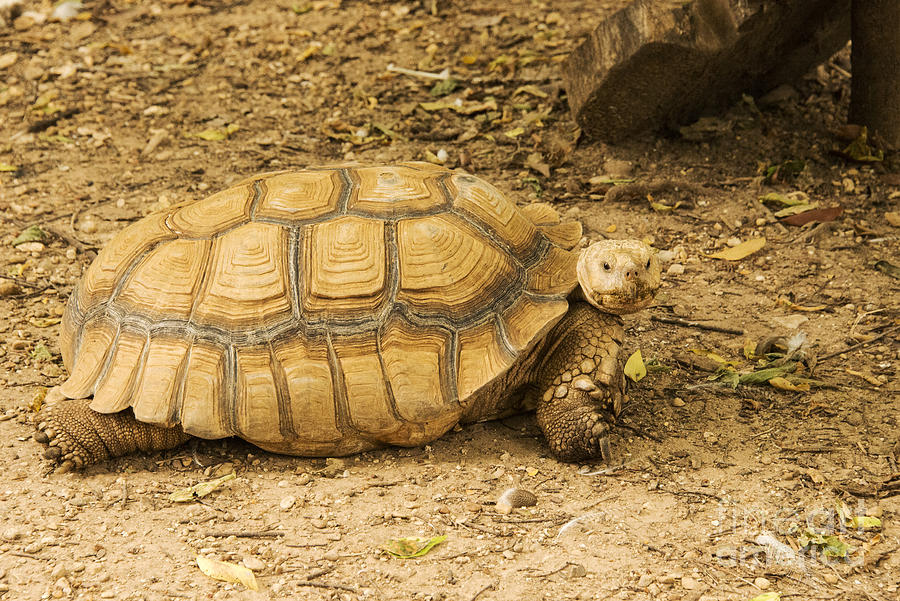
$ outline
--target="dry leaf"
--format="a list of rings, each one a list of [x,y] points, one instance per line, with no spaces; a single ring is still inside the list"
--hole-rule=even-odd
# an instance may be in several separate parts
[[[819,222],[826,222],[833,221],[839,217],[843,212],[843,208],[839,206],[809,210],[795,215],[791,215],[783,218],[780,221],[789,225],[801,226],[814,221]]]
[[[628,359],[624,367],[624,372],[627,377],[633,381],[636,382],[644,378],[647,374],[647,370],[641,355],[641,351],[637,349]]]
[[[432,548],[446,539],[446,536],[440,535],[429,539],[417,537],[410,537],[388,540],[382,547],[386,552],[395,557],[403,559],[408,559],[422,556],[429,552]]]
[[[236,478],[235,472],[232,472],[214,480],[199,483],[193,486],[175,491],[169,495],[170,502],[189,502],[208,495],[225,482]]]
[[[777,376],[768,380],[769,384],[777,389],[789,391],[806,392],[810,390],[810,385],[807,383],[795,384],[783,377]]]
[[[733,261],[740,260],[762,249],[766,243],[766,237],[761,237],[748,240],[737,245],[709,255],[709,258],[713,258]]]
[[[231,563],[217,560],[198,555],[196,559],[197,565],[204,574],[212,578],[228,582],[244,584],[248,588],[255,591],[259,590],[254,573],[246,567]]]

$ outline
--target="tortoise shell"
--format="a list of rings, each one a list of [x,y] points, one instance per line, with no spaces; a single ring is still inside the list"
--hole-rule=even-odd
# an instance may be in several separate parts
[[[131,407],[139,421],[166,426],[180,424],[187,433],[204,438],[238,436],[273,451],[313,455],[351,453],[382,444],[416,445],[432,440],[454,425],[478,391],[500,376],[540,340],[568,309],[566,297],[576,284],[576,254],[551,242],[546,233],[547,212],[521,210],[481,178],[420,163],[389,166],[316,168],[259,175],[200,201],[177,205],[132,224],[115,237],[91,264],[68,302],[62,325],[61,351],[70,376],[59,391],[67,398],[92,398],[91,409],[107,414]]]

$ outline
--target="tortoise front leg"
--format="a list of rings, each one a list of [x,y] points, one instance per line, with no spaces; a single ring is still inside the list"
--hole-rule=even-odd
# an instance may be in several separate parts
[[[111,458],[139,451],[149,452],[174,448],[186,442],[190,437],[182,431],[181,427],[166,428],[143,423],[136,420],[130,409],[114,414],[101,414],[89,408],[90,399],[60,400],[49,405],[39,413],[36,419],[36,431],[34,439],[48,447],[43,455],[59,464],[58,471],[64,472],[76,469]]]
[[[554,455],[561,460],[568,461],[610,457],[608,437],[609,427],[621,409],[624,392],[623,358],[621,343],[624,334],[621,317],[602,313],[584,302],[572,305],[569,312],[548,337],[550,347],[538,369],[537,382],[543,394],[537,406],[537,420]]]

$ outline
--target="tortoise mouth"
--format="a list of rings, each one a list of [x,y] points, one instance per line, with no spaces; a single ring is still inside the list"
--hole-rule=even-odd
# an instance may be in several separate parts
[[[651,305],[656,295],[656,290],[654,289],[632,294],[625,294],[603,293],[595,292],[592,296],[591,300],[594,305],[600,309],[607,312],[620,315],[639,311]]]

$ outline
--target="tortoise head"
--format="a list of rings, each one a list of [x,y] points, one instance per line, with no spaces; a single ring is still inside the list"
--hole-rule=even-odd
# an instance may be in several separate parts
[[[648,306],[652,301],[660,285],[661,279],[661,269],[657,256],[649,246],[637,240],[601,240],[583,249],[577,263],[577,277],[586,300],[603,312],[621,315],[638,311]]]

